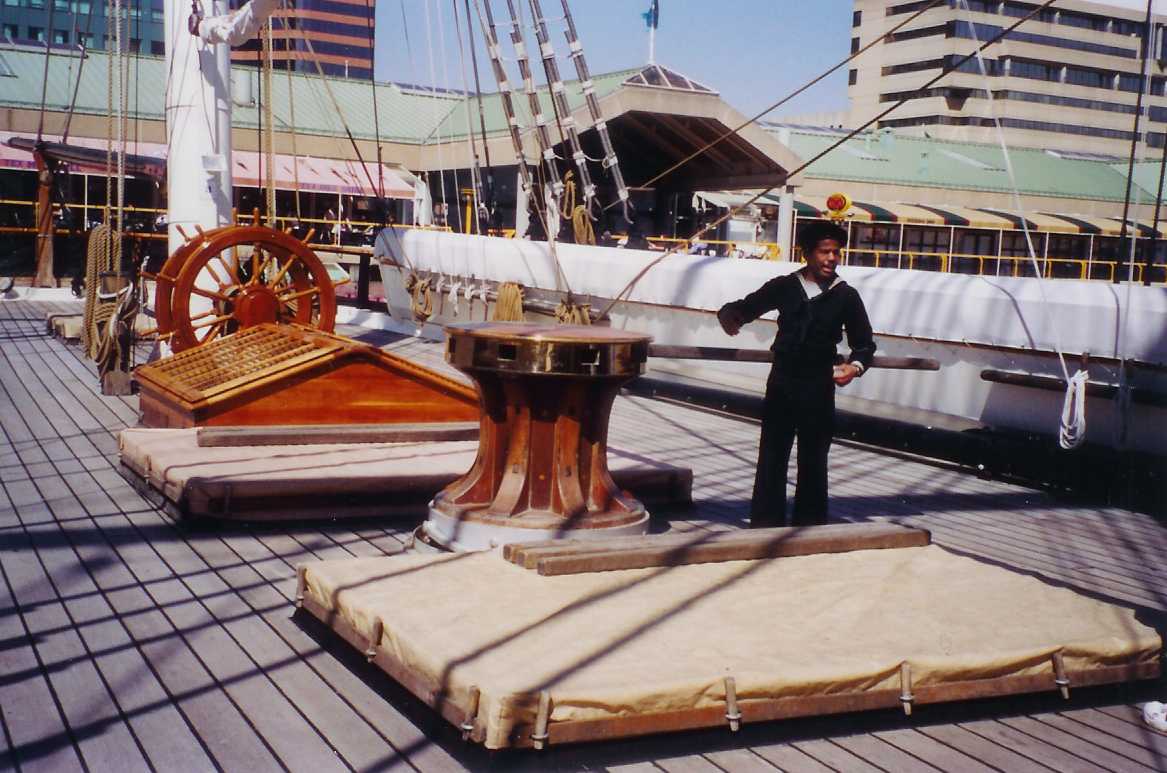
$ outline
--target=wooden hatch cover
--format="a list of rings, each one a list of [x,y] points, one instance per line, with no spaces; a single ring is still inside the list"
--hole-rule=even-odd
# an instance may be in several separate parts
[[[474,388],[372,346],[300,325],[262,324],[138,368],[134,375],[140,385],[142,426],[164,428],[201,426],[378,424],[476,421],[479,416],[478,399]]]

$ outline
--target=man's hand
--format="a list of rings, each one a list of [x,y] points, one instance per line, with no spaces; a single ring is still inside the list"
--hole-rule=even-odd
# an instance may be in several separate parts
[[[740,311],[734,306],[727,304],[718,311],[717,316],[719,322],[722,328],[728,335],[733,336],[737,335],[746,320]]]
[[[833,379],[836,385],[841,386],[845,386],[859,376],[861,372],[857,366],[851,363],[845,363],[840,365],[835,366],[833,370]]]

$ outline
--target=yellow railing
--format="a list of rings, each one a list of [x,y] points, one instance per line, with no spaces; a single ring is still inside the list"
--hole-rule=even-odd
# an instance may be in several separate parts
[[[870,265],[883,268],[899,268],[931,270],[946,273],[965,273],[983,275],[1032,276],[1032,260],[1027,256],[989,256],[965,253],[943,253],[849,248],[844,251],[843,265]],[[1127,265],[1104,261],[1068,258],[1049,257],[1037,259],[1044,278],[1100,279],[1113,282],[1117,272],[1124,279]],[[1145,265],[1141,262],[1134,265],[1134,281],[1142,282]],[[976,262],[976,271],[963,271],[962,263]],[[860,256],[871,256],[873,260],[859,262],[854,259]],[[1071,271],[1055,272],[1057,266],[1069,267]],[[1159,284],[1167,284],[1167,276],[1154,281]],[[998,272],[998,265],[1009,267]]]

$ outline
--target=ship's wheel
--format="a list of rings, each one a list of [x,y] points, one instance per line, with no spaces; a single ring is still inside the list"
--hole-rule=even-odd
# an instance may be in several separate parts
[[[155,277],[157,284],[155,312],[159,337],[169,342],[174,352],[184,351],[241,329],[264,323],[300,323],[331,333],[335,324],[336,300],[333,283],[323,263],[306,244],[288,233],[255,224],[226,226],[196,233],[169,257]]]

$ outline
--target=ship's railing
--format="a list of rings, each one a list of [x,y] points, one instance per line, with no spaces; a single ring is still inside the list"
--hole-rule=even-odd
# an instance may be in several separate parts
[[[886,250],[856,248],[843,250],[843,264],[890,268],[897,268],[992,276],[1035,277],[1031,259],[1027,256],[989,256],[965,253]],[[1110,281],[1127,278],[1129,267],[1126,263],[1075,258],[1044,257],[1037,260],[1044,278],[1095,279]],[[1167,284],[1167,272],[1162,265],[1153,265],[1151,276],[1151,284]],[[1133,280],[1142,283],[1146,265],[1140,262],[1133,266]]]

